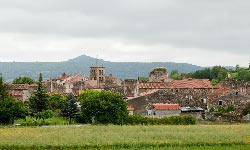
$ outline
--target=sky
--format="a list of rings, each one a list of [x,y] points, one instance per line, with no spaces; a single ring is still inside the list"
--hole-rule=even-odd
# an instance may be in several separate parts
[[[249,66],[250,58],[250,0],[244,0],[164,0],[56,0],[0,0],[0,62],[10,61],[33,62],[33,61],[52,62],[64,61],[84,54],[90,56],[109,61],[121,62],[167,62],[188,63],[201,66],[213,66],[217,65],[230,66],[234,66],[238,64],[243,67]]]

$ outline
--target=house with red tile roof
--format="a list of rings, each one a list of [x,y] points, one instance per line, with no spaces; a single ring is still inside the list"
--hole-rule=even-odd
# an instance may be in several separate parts
[[[147,111],[151,113],[147,115],[150,115],[154,117],[162,117],[167,116],[180,115],[181,112],[179,104],[173,104],[157,103],[153,103],[155,104],[151,104],[153,105],[153,109],[149,110],[150,111]]]
[[[174,80],[171,82],[172,86],[172,88],[179,89],[213,89],[214,87],[212,86],[210,81],[208,80],[210,79],[197,79],[187,78],[189,79],[178,80]]]
[[[16,99],[22,101],[27,101],[32,94],[33,94],[37,87],[37,84],[27,85],[29,84],[10,84],[6,85],[8,86],[8,93]]]

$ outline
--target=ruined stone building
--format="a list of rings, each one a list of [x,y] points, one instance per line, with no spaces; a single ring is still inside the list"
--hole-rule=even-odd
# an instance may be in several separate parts
[[[149,82],[167,82],[168,80],[168,73],[166,68],[160,67],[158,68],[156,68],[150,72],[149,77]]]

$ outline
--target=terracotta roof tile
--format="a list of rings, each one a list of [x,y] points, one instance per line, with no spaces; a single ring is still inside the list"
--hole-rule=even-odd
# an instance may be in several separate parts
[[[232,91],[231,89],[219,89],[214,92],[208,95],[208,98],[211,99],[218,96],[224,95]]]
[[[153,103],[154,109],[159,110],[179,110],[180,108],[179,104],[167,104],[159,103],[155,103],[154,105]]]
[[[131,100],[141,97],[149,95],[154,93],[160,90],[158,89],[152,89],[154,90],[149,90],[145,92],[139,94],[139,96],[131,97],[127,97],[127,100]]]
[[[9,89],[12,90],[28,90],[29,85],[27,84],[9,84]]]
[[[171,82],[140,82],[138,86],[140,87],[138,88],[145,89],[162,89],[171,88]]]
[[[186,88],[201,89],[211,89],[214,87],[210,84],[212,83],[208,80],[210,79],[194,79],[188,78],[190,79],[176,80],[172,81],[172,87],[175,88]]]
[[[154,90],[149,90],[145,92],[139,94],[139,96],[144,96],[149,95],[158,91],[160,90],[158,89],[152,89]]]
[[[9,90],[8,93],[13,96],[17,96],[22,97],[23,95],[23,91],[19,90]]]

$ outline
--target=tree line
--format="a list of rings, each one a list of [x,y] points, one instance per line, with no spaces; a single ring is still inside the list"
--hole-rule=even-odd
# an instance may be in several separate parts
[[[239,67],[238,65],[235,70],[231,69],[228,69],[224,67],[220,66],[215,66],[211,68],[207,68],[193,72],[187,73],[179,73],[178,70],[172,70],[170,77],[176,80],[180,80],[184,78],[188,78],[203,79],[209,79],[214,86],[222,81],[229,79],[232,79],[245,82],[250,82],[250,70],[248,67],[247,69]]]

